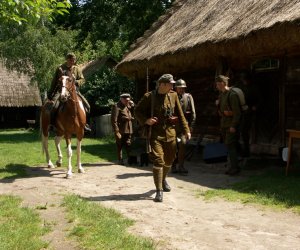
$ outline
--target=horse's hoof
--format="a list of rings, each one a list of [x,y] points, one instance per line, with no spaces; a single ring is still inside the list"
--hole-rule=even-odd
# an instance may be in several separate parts
[[[72,178],[72,174],[68,174],[68,172],[66,175],[66,179],[71,179]]]
[[[81,169],[78,169],[78,173],[85,173],[85,171],[82,167]]]
[[[56,167],[52,164],[48,164],[48,168],[53,169]]]
[[[62,164],[58,162],[56,162],[56,166],[59,167],[61,167]]]

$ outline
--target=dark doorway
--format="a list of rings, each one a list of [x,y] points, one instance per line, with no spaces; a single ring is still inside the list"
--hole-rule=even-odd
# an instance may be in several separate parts
[[[271,144],[275,145],[280,143],[279,115],[279,85],[280,77],[278,71],[270,71],[266,72],[255,72],[253,75],[253,83],[258,90],[260,98],[259,104],[257,108],[254,124],[253,143],[260,144]]]

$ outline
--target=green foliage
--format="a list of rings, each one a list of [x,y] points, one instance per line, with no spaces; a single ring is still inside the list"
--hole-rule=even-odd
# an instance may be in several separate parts
[[[123,92],[127,92],[132,94],[135,93],[135,87],[134,83],[126,78],[119,75],[112,69],[105,66],[104,68],[94,75],[89,79],[87,79],[86,83],[82,86],[81,91],[88,100],[92,105],[92,109],[97,110],[102,107],[106,106],[106,107],[119,100],[119,95]]]
[[[45,17],[49,19],[49,20],[53,20],[53,16],[58,14],[62,15],[69,12],[67,9],[71,7],[71,5],[68,0],[38,0],[40,1],[24,0],[21,1],[17,0],[7,0],[3,1],[0,1],[0,23],[7,22],[15,22],[21,25],[22,23],[30,21],[30,22],[34,22],[38,21],[41,17]]]
[[[138,249],[154,249],[154,244],[150,239],[134,236],[126,231],[129,226],[133,225],[133,221],[124,217],[119,213],[113,209],[107,208],[98,204],[89,202],[75,195],[69,195],[64,198],[64,202],[63,204],[67,209],[69,220],[74,223],[74,227],[71,232],[71,236],[76,237],[83,249],[132,249],[130,250]]]
[[[173,0],[125,0],[84,0],[71,0],[69,4],[68,0],[46,0],[36,1],[26,0],[22,1],[12,0],[6,1],[0,1],[0,20],[6,20],[0,23],[0,57],[5,58],[5,64],[10,69],[14,69],[20,72],[28,74],[32,77],[32,81],[37,83],[42,93],[49,88],[54,73],[57,66],[64,62],[64,57],[67,52],[73,51],[77,55],[78,63],[87,62],[103,56],[111,56],[116,60],[120,60],[124,52],[133,41],[143,34],[146,29],[162,14],[169,8]],[[94,109],[109,105],[112,101],[116,101],[120,93],[124,91],[129,92],[134,96],[134,83],[106,70],[96,75],[93,79],[89,79],[81,91],[87,94],[87,98]],[[70,14],[66,13],[68,8]]]
[[[0,239],[1,243],[0,246],[0,250],[21,249],[28,249],[33,250],[46,249],[50,245],[46,242],[41,240],[40,237],[46,233],[50,229],[47,227],[43,227],[40,219],[37,213],[30,209],[29,208],[21,207],[21,199],[13,196],[0,195]]]
[[[57,66],[65,61],[64,56],[67,52],[72,51],[74,48],[76,31],[71,31],[57,30],[54,35],[47,27],[39,25],[41,26],[27,26],[25,30],[24,27],[17,28],[16,35],[12,37],[6,37],[6,39],[0,40],[0,52],[2,57],[6,58],[5,62],[7,67],[10,69],[15,69],[19,72],[28,74],[32,77],[32,81],[38,82],[41,90],[42,91],[49,88],[53,75]]]

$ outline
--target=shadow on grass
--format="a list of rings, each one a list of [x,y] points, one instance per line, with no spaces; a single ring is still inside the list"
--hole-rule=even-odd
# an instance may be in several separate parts
[[[300,198],[299,194],[300,186],[300,173],[293,173],[288,176],[284,176],[284,172],[282,170],[278,170],[272,169],[273,170],[268,170],[264,173],[260,175],[251,176],[245,181],[240,182],[232,185],[231,189],[240,193],[244,193],[257,196],[260,200],[268,200],[275,205],[279,204],[283,204],[287,208],[298,206],[300,206]],[[269,201],[264,201],[267,203]]]
[[[110,195],[104,196],[90,197],[86,198],[86,200],[91,201],[99,201],[120,200],[128,201],[145,200],[150,200],[154,199],[151,197],[155,192],[155,190],[151,190],[149,191],[144,193],[138,194],[130,194],[122,195],[124,194],[118,195]]]
[[[118,179],[126,179],[131,178],[142,177],[146,177],[154,175],[151,173],[153,172],[148,172],[150,173],[129,173],[118,175],[115,177]]]
[[[13,143],[31,142],[35,142],[41,140],[41,138],[38,130],[29,130],[21,129],[17,131],[15,129],[10,132],[8,129],[5,134],[3,133],[0,134],[0,143],[10,143],[15,144]]]
[[[9,183],[13,182],[17,179],[22,178],[28,178],[38,176],[52,176],[50,172],[47,170],[43,168],[36,167],[34,168],[27,165],[21,164],[9,164],[2,168],[0,170],[0,182],[5,183]],[[30,173],[35,172],[37,173],[34,175]]]
[[[83,152],[90,154],[94,156],[99,156],[102,160],[111,162],[115,160],[116,160],[116,148],[114,144],[110,143],[100,144],[84,145],[84,142],[81,148]],[[76,149],[75,148],[74,146],[74,152]]]

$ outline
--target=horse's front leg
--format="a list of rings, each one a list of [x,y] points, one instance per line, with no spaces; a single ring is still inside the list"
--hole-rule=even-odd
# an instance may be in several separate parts
[[[72,161],[71,163],[72,155],[71,140],[70,138],[66,138],[67,148],[68,165],[68,171],[66,177],[67,178],[71,178],[73,173],[72,172]]]
[[[81,159],[81,144],[82,140],[77,139],[77,161],[78,173],[85,173],[85,171],[83,167],[82,168]]]
[[[46,158],[46,160],[48,168],[55,168],[55,167],[52,162],[50,158],[50,156],[48,146],[48,136],[45,136],[42,132],[42,142],[43,152],[45,152]]]
[[[59,167],[61,167],[62,163],[62,153],[61,149],[60,144],[62,137],[60,136],[55,136],[55,144],[58,156],[58,158],[56,162],[56,166]]]

